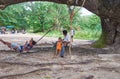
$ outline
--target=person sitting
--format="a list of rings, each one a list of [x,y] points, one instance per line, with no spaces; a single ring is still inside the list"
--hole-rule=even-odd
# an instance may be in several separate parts
[[[12,43],[5,41],[2,39],[0,39],[0,43],[1,42],[6,45],[10,48],[16,51],[16,52],[20,52],[27,51],[28,52],[33,46],[33,45],[37,44],[36,43],[33,39],[32,37],[29,41],[29,44],[26,40],[26,43],[24,45],[20,45],[16,43]]]
[[[68,30],[63,30],[63,35],[64,35],[62,48],[60,56],[63,57],[64,57],[65,49],[66,45],[67,47],[70,42],[70,36],[67,31]]]
[[[63,38],[59,37],[57,42],[56,43],[56,56],[59,56],[57,55],[61,52],[62,46],[62,39]]]
[[[11,31],[12,35],[13,34],[15,33],[15,29],[14,27]]]

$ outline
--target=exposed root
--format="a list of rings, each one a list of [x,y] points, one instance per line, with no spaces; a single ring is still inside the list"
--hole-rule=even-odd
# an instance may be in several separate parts
[[[51,71],[51,69],[49,68],[40,68],[38,69],[32,70],[24,73],[16,74],[8,75],[4,76],[0,76],[0,79],[11,77],[20,76],[25,75],[39,71]]]

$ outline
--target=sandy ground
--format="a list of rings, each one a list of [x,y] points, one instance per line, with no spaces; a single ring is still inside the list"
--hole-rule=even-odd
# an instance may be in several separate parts
[[[52,47],[53,45],[51,44],[57,40],[56,38],[45,37],[39,42],[38,43],[29,53],[24,53],[20,54],[15,52],[11,50],[6,46],[1,43],[0,44],[0,79],[120,79],[120,54],[114,54],[110,52],[108,53],[106,49],[108,48],[102,49],[97,49],[93,48],[88,45],[92,43],[92,41],[86,40],[77,40],[76,38],[72,44],[72,53],[71,57],[67,52],[64,58],[58,57],[54,58],[53,56],[55,51]],[[23,44],[24,44],[26,40],[28,40],[32,37],[35,39],[33,40],[37,40],[42,36],[31,34],[12,34],[14,35],[8,34],[4,35],[0,35],[0,38],[10,42],[16,42],[22,45]]]

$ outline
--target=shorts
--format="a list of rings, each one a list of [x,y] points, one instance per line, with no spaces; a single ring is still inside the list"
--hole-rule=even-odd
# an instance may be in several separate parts
[[[22,52],[20,51],[24,48],[16,43],[11,43],[11,48],[14,48],[12,49],[17,48],[16,50],[19,52]]]

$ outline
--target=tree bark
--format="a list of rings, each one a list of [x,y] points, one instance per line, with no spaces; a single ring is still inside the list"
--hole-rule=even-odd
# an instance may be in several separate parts
[[[76,4],[77,3],[76,5],[74,2],[74,0],[0,0],[0,9],[3,9],[10,5],[16,4],[24,2],[35,1],[45,1],[58,3],[63,4],[72,5],[81,6],[83,2],[83,0],[77,0]],[[96,4],[100,2],[97,0],[86,0],[84,6],[86,8],[92,12],[95,13],[97,13],[97,9],[99,5]]]
[[[104,40],[102,42],[106,44],[107,45],[120,45],[120,1],[118,0],[103,0],[99,1],[100,3],[100,7],[98,9],[98,13],[99,11],[98,16],[100,16],[101,20],[102,32],[101,38],[98,40]]]

